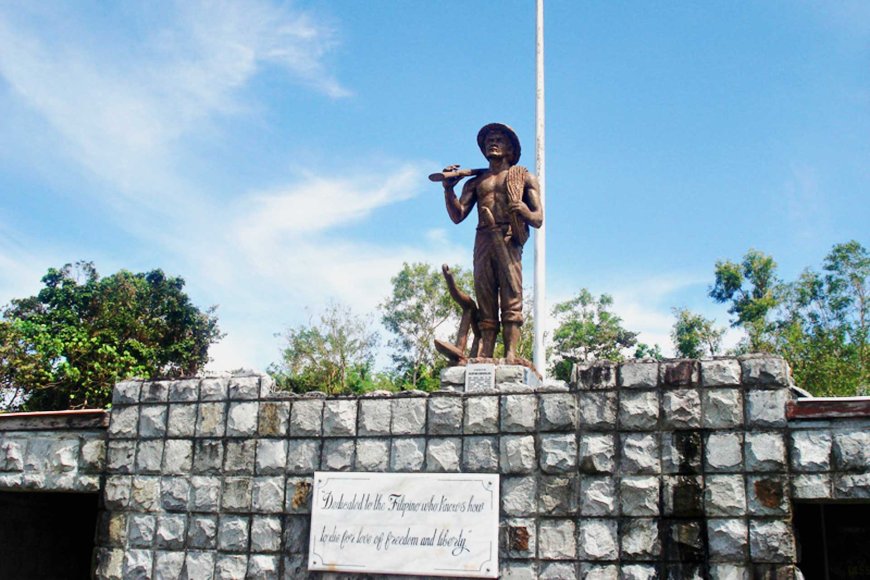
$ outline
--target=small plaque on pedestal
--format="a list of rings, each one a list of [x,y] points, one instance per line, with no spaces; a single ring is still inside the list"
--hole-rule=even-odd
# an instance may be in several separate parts
[[[476,363],[466,365],[465,382],[465,392],[486,391],[492,391],[495,387],[495,364],[486,364]]]

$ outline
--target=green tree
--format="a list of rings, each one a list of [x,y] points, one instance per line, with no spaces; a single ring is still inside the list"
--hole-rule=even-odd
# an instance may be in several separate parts
[[[178,277],[168,277],[160,270],[143,273],[133,273],[123,270],[101,279],[92,262],[80,262],[60,269],[50,269],[42,279],[43,287],[36,296],[15,300],[4,309],[0,332],[0,386],[15,393],[13,407],[23,410],[43,410],[105,406],[110,402],[113,383],[130,377],[167,378],[194,375],[208,362],[208,347],[221,338],[213,306],[203,312],[194,306],[183,291],[184,280]]]
[[[637,343],[633,357],[634,359],[652,358],[658,360],[662,360],[664,357],[659,344],[650,345],[643,343]]]
[[[553,375],[560,380],[569,380],[572,368],[576,363],[602,359],[618,361],[625,359],[624,351],[637,344],[637,333],[626,330],[622,325],[622,319],[611,311],[613,300],[609,295],[603,294],[597,299],[584,287],[573,299],[554,305],[553,312],[559,324],[553,334]]]
[[[439,387],[438,371],[446,363],[437,355],[433,340],[449,328],[449,332],[455,332],[461,312],[459,307],[451,298],[440,269],[425,263],[405,263],[399,273],[391,279],[392,287],[391,295],[380,305],[383,326],[393,335],[388,344],[393,350],[392,357],[397,375],[404,388],[431,390]],[[468,292],[472,286],[471,274],[454,265],[451,269],[459,286]],[[456,322],[451,328],[445,323]]]
[[[370,324],[366,319],[354,315],[348,307],[331,302],[314,322],[289,329],[284,336],[286,341],[280,362],[271,366],[269,370],[279,387],[297,392],[320,390],[330,395],[363,392],[382,385],[378,377],[372,374],[374,351],[379,341],[377,333],[370,330]]]
[[[679,357],[696,359],[708,356],[716,356],[721,351],[721,343],[725,328],[717,328],[714,321],[692,312],[685,308],[673,308],[676,319],[671,331],[671,338]]]
[[[769,319],[769,315],[780,302],[778,295],[780,282],[776,275],[776,264],[772,257],[750,248],[740,264],[729,261],[717,261],[715,271],[715,282],[709,291],[709,296],[719,303],[731,303],[728,312],[736,317],[730,322],[733,327],[743,327],[747,334],[746,350],[753,352],[771,352],[774,348],[771,335],[775,327]]]
[[[779,323],[777,349],[790,363],[797,383],[814,394],[824,396],[866,394],[870,385],[870,355],[868,347],[868,277],[870,273],[870,256],[865,248],[855,240],[847,243],[835,245],[824,261],[822,274],[809,269],[803,272],[798,280],[786,286],[783,315]]]

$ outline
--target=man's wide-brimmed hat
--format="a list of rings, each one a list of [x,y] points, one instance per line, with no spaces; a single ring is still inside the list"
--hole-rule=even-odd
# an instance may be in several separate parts
[[[510,165],[517,165],[521,154],[521,148],[519,139],[515,131],[510,127],[504,124],[498,123],[490,123],[481,128],[477,136],[477,142],[482,153],[486,156],[485,146],[484,142],[488,133],[492,131],[499,131],[506,135],[511,142],[513,150],[513,156],[510,160]]]

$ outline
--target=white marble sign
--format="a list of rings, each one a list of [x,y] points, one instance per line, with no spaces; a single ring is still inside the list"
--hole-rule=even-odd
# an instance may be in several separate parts
[[[308,568],[313,571],[449,576],[458,577],[496,578],[498,574],[498,542],[499,476],[494,474],[439,473],[435,474],[315,472]]]
[[[465,384],[465,391],[469,392],[493,390],[495,386],[495,365],[486,363],[476,363],[466,365]]]

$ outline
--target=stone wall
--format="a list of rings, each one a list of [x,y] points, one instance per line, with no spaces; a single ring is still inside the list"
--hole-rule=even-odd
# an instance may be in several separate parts
[[[480,472],[501,473],[501,565],[503,578],[639,579],[644,578],[794,578],[797,549],[791,523],[793,500],[861,499],[870,496],[870,442],[865,418],[787,421],[786,407],[791,401],[787,366],[778,358],[750,357],[700,361],[599,363],[578,371],[570,386],[530,388],[517,382],[519,374],[502,368],[494,392],[457,393],[463,370],[455,368],[444,373],[445,390],[434,393],[378,393],[356,398],[326,398],[319,394],[296,396],[274,392],[267,376],[240,376],[167,382],[127,382],[116,385],[102,478],[104,511],[97,532],[97,578],[305,578],[313,471]],[[0,483],[24,486],[25,476],[5,481],[9,465],[25,474],[26,449],[17,463],[10,442],[23,438],[0,431]],[[76,468],[90,474],[97,464],[84,468],[84,444],[78,444]]]

